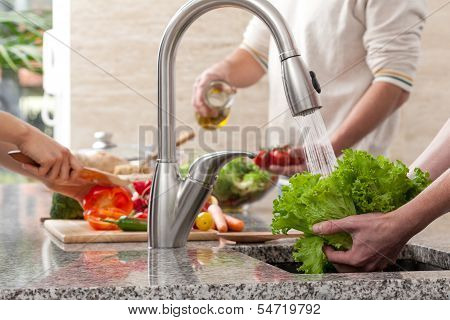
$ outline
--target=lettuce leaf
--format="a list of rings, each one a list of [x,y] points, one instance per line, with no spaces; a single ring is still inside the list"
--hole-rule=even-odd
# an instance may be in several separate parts
[[[345,250],[350,248],[352,243],[350,235],[344,233],[320,237],[312,234],[312,226],[318,222],[335,219],[339,219],[352,215],[373,212],[389,212],[401,206],[410,200],[430,184],[428,174],[416,168],[412,179],[407,178],[408,168],[399,161],[393,162],[382,156],[376,158],[364,151],[345,150],[342,159],[338,160],[338,165],[331,175],[327,177],[305,173],[294,175],[290,180],[290,185],[282,187],[282,194],[274,201],[273,208],[272,232],[277,233],[286,233],[292,229],[304,232],[305,236],[299,239],[294,247],[293,260],[303,263],[300,269],[306,273],[323,273],[328,261],[322,251],[323,244],[330,245],[337,249]]]

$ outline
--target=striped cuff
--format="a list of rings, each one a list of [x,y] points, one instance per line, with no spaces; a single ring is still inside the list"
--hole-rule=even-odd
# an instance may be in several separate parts
[[[253,57],[263,68],[263,69],[267,71],[268,67],[268,56],[265,54],[257,50],[256,50],[244,42],[242,44],[241,42],[240,48],[245,50],[250,53]]]
[[[374,72],[374,78],[375,76],[374,82],[387,82],[396,85],[409,93],[412,89],[413,81],[412,77],[402,72],[390,69],[383,68],[378,70]]]

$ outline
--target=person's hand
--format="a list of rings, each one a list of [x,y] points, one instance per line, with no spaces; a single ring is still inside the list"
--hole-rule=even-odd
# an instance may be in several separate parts
[[[58,143],[35,128],[30,128],[26,134],[17,145],[21,152],[27,155],[40,165],[38,168],[31,165],[23,165],[23,169],[35,177],[47,184],[70,184],[77,180],[78,175],[82,167],[78,160],[72,154],[69,150]]]
[[[195,82],[193,87],[192,104],[195,110],[203,117],[217,117],[217,110],[212,109],[206,104],[205,99],[205,92],[208,86],[211,81],[216,81],[220,80],[228,82],[227,77],[227,73],[224,66],[220,65],[215,65],[210,68],[206,69],[203,73],[198,76]]]
[[[352,236],[353,244],[350,250],[346,251],[338,251],[328,246],[324,247],[324,252],[329,260],[336,268],[340,272],[366,272],[382,270],[388,266],[394,264],[400,251],[409,239],[406,231],[407,227],[406,222],[399,219],[394,212],[386,214],[374,213],[350,216],[339,220],[332,220],[319,223],[313,226],[313,232],[318,235],[328,235],[337,233],[346,232]]]
[[[294,148],[286,152],[286,155],[282,154],[274,153],[272,156],[271,163],[288,163],[285,165],[281,165],[271,164],[268,169],[272,173],[289,177],[297,173],[302,172],[307,170],[306,163],[306,158],[304,152],[302,148]],[[288,160],[280,159],[276,159],[279,157],[284,157]]]

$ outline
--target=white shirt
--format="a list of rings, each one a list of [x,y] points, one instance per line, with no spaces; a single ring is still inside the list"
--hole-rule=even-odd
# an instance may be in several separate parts
[[[425,17],[425,0],[272,0],[273,5],[280,11],[289,26],[301,55],[308,67],[315,72],[322,87],[320,99],[322,107],[321,112],[330,135],[337,129],[364,93],[374,81],[382,81],[391,83],[407,91],[411,90],[420,51],[420,39]],[[267,67],[270,86],[269,117],[270,125],[288,130],[298,128],[289,111],[283,88],[278,50],[267,27],[257,18],[253,18],[247,27],[241,47],[250,52],[263,66]],[[373,154],[384,154],[392,140],[400,114],[396,112],[353,147],[368,151]],[[288,143],[273,138],[272,144]]]

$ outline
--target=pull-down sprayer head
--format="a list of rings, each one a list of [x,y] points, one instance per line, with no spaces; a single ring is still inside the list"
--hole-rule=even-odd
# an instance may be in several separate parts
[[[299,55],[296,55],[281,61],[282,67],[282,75],[285,92],[289,107],[293,116],[304,115],[315,111],[315,110],[320,108],[316,93],[320,93],[321,89],[313,71],[307,72],[305,67]]]

